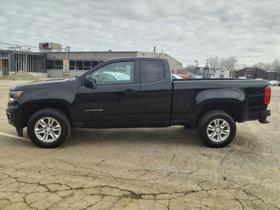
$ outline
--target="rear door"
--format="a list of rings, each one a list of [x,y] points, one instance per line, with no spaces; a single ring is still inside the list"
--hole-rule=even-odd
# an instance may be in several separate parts
[[[140,64],[140,85],[141,103],[142,107],[141,112],[141,121],[144,125],[149,126],[165,126],[169,125],[170,119],[171,106],[172,90],[172,85],[169,66],[167,62],[159,59],[141,59]]]

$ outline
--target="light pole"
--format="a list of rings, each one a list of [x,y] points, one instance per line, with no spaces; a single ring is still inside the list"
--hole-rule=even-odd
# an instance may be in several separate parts
[[[197,72],[199,68],[198,67],[198,60],[193,60],[196,64],[195,70],[194,74],[197,75]]]

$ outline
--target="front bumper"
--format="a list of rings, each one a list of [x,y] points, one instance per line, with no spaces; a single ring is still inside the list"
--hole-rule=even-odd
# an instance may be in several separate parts
[[[270,116],[271,116],[271,111],[269,110],[263,110],[260,115],[259,118],[259,122],[262,123],[269,123],[269,121],[267,121],[267,117]]]
[[[20,107],[19,105],[8,105],[8,108],[6,109],[6,113],[8,121],[12,126],[16,127],[17,132],[18,136],[23,136],[23,123],[22,116],[21,112]]]
[[[15,127],[21,127],[22,129],[23,125],[22,118],[22,113],[20,107],[20,105],[18,104],[12,104],[14,105],[9,104],[7,110],[6,108],[6,112],[7,118],[9,123]]]
[[[14,116],[13,112],[9,109],[6,109],[6,113],[9,124],[13,125],[14,127]]]

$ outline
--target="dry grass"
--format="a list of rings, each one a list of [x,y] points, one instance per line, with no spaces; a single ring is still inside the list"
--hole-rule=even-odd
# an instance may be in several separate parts
[[[17,71],[19,72],[16,72],[5,78],[5,79],[10,80],[34,80],[32,81],[40,80],[40,78],[31,74],[27,72],[21,71]],[[3,80],[3,75],[2,78]]]

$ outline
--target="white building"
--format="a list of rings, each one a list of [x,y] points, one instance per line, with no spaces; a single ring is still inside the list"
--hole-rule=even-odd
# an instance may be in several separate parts
[[[230,72],[231,71],[227,70],[222,69],[224,70],[216,69],[213,71],[213,75],[211,75],[211,77],[216,78],[230,78]]]

